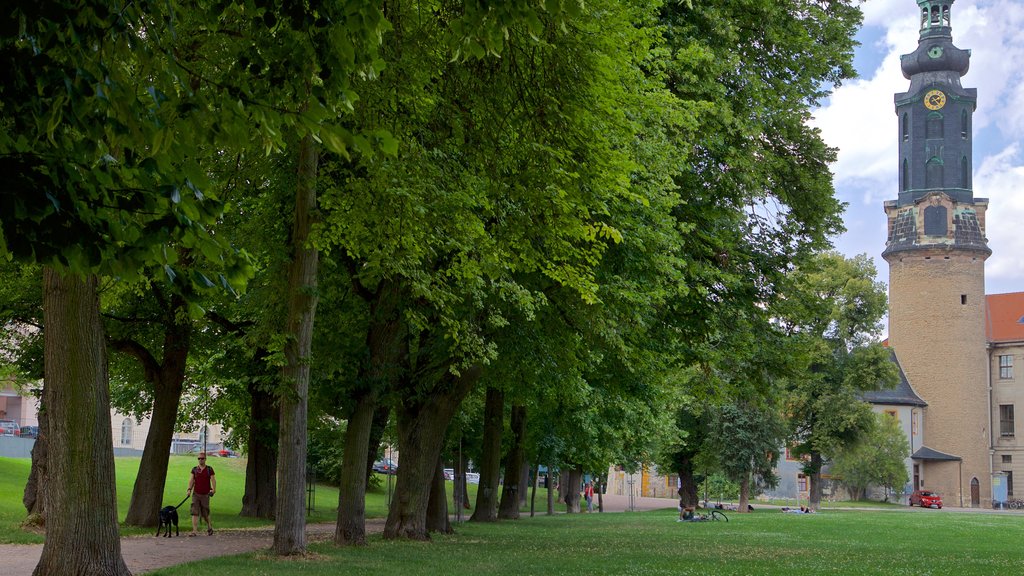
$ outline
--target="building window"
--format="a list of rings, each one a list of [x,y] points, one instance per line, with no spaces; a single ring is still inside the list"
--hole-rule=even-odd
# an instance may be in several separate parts
[[[1012,455],[1001,455],[1001,460],[1003,464],[1011,464],[1012,462]]]
[[[1014,405],[1010,404],[1010,405],[999,405],[1000,421],[1000,434],[1004,437],[1010,437],[1014,436]]]
[[[808,492],[808,479],[806,475],[802,474],[798,474],[797,478],[798,484],[798,492]]]
[[[902,176],[901,180],[902,188],[904,191],[909,189],[909,171],[908,160],[904,158],[902,166]]]
[[[129,417],[123,420],[121,428],[121,446],[131,446],[133,441],[134,431],[134,422]]]
[[[929,206],[924,209],[924,234],[931,236],[943,236],[947,235],[948,227],[947,208],[944,206]]]
[[[909,125],[908,114],[904,113],[902,117],[902,137],[904,141],[909,140]]]
[[[894,419],[898,420],[898,414],[896,410],[892,410],[888,409],[884,411],[885,415]]]
[[[967,157],[963,156],[961,160],[961,188],[970,188],[970,175]]]
[[[963,109],[961,116],[961,135],[963,139],[967,139],[970,131],[969,126],[969,117],[968,113],[966,109]]]
[[[999,355],[999,375],[1000,379],[1013,379],[1013,355]]]
[[[1005,471],[1006,476],[1007,494],[1008,497],[1012,497],[1014,493],[1013,486],[1013,475],[1012,471]]]

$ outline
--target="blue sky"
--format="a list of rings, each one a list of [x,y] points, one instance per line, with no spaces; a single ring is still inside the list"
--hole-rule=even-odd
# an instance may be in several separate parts
[[[909,84],[900,71],[899,56],[913,51],[917,45],[919,24],[916,0],[867,0],[862,6],[865,18],[855,61],[860,78],[843,84],[815,114],[813,124],[820,128],[827,143],[839,149],[838,161],[832,166],[838,196],[849,205],[845,217],[847,232],[835,240],[836,248],[847,255],[865,253],[874,258],[880,281],[887,282],[888,266],[880,256],[887,236],[883,201],[896,198],[898,179],[897,126],[893,98],[894,93],[907,91]],[[974,115],[974,196],[990,200],[986,226],[992,255],[986,263],[986,293],[1024,292],[1024,122],[1024,0],[955,0],[951,12],[953,42],[957,47],[972,50],[970,70],[962,79],[963,86],[978,88],[978,107]]]

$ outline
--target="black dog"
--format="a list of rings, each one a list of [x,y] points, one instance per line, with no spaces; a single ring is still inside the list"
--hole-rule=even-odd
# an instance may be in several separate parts
[[[166,506],[159,511],[159,523],[156,535],[158,538],[166,525],[165,537],[171,537],[170,531],[172,524],[175,530],[176,536],[180,536],[178,508],[188,499],[188,495],[184,500],[176,506]]]

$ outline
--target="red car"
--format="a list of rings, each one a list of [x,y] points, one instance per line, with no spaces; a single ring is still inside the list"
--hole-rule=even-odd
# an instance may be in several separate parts
[[[917,490],[910,495],[909,504],[911,506],[917,505],[923,507],[941,509],[943,505],[941,498],[939,495],[931,491],[925,490]]]

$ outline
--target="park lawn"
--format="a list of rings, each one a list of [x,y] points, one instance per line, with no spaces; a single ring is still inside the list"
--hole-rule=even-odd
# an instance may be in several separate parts
[[[21,524],[27,516],[21,500],[32,462],[26,458],[0,458],[0,543],[43,543],[43,534],[22,529]],[[239,516],[244,488],[246,459],[238,458],[210,458],[209,463],[214,469],[217,479],[217,491],[211,503],[211,518],[215,529],[222,529],[269,525],[270,521]],[[185,498],[190,469],[198,463],[193,455],[183,456],[173,455],[170,459],[163,505],[176,505]],[[115,472],[119,518],[122,522],[127,511],[140,461],[138,457],[115,457]],[[312,511],[308,517],[308,522],[335,522],[338,499],[338,488],[320,484],[316,486]],[[366,513],[368,517],[381,517],[387,514],[385,487],[383,483],[380,487],[369,490],[366,499]],[[190,530],[189,501],[179,509],[182,530]],[[128,527],[121,524],[122,535],[148,533],[151,529]]]
[[[730,522],[677,523],[675,510],[648,512],[541,516],[491,524],[462,523],[453,536],[434,536],[432,542],[385,541],[375,534],[366,548],[339,549],[328,543],[314,543],[305,559],[275,559],[265,552],[210,560],[163,569],[151,574],[163,576],[199,576],[215,572],[220,576],[247,576],[253,574],[324,576],[337,574],[396,573],[405,576],[555,575],[606,574],[653,575],[713,574],[718,575],[868,574],[887,575],[983,575],[1024,573],[1024,516],[1011,513],[988,514],[925,510],[879,511],[844,510],[813,515],[790,515],[766,509],[749,515],[729,514]]]

